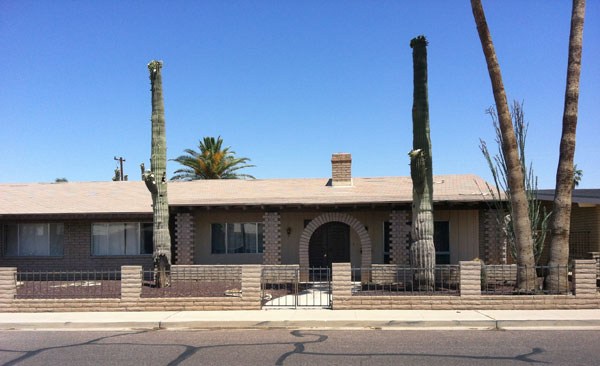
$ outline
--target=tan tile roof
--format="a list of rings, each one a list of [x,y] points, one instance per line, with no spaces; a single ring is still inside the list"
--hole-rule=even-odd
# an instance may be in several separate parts
[[[209,180],[186,182],[169,182],[169,202],[171,206],[240,205],[296,205],[337,204],[398,203],[412,202],[412,185],[409,177],[382,177],[378,178],[353,178],[353,187],[335,187],[327,186],[329,179],[325,178],[235,180]],[[108,182],[89,182],[0,184],[0,215],[51,214],[94,213],[151,213],[151,197],[142,181]],[[473,175],[443,175],[434,177],[434,201],[476,202],[490,199],[489,194],[481,195],[487,191],[485,180]]]

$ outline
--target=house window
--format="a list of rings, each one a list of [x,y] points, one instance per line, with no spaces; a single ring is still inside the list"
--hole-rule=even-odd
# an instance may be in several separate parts
[[[450,264],[450,256],[449,233],[449,221],[435,221],[434,224],[434,242],[436,253],[436,264]]]
[[[59,257],[63,255],[63,249],[64,227],[62,223],[30,223],[26,224],[10,224],[4,226],[5,256],[49,256]]]
[[[211,226],[211,250],[212,254],[228,254],[251,253],[263,253],[263,233],[264,223],[213,223]]]
[[[436,252],[436,264],[450,264],[450,256],[449,233],[449,221],[434,221],[434,244]],[[389,222],[384,222],[384,262],[386,250],[387,252],[389,261],[389,247],[390,239]],[[409,242],[412,241],[409,233]],[[407,222],[407,225],[411,225],[411,222]],[[389,263],[388,261],[383,263]]]
[[[92,255],[97,256],[126,255],[139,255],[152,254],[153,250],[152,234],[153,230],[153,223],[138,223],[140,222],[126,223],[121,222],[117,223],[92,223]]]

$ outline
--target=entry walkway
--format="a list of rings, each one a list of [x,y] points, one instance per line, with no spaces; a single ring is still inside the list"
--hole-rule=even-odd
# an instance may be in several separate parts
[[[108,329],[112,330],[133,329],[221,329],[225,328],[238,329],[301,329],[311,328],[330,329],[551,329],[600,329],[600,309],[579,310],[384,310],[299,310],[272,309],[251,311],[195,311],[173,312],[90,312],[68,313],[0,313],[0,329],[46,329],[83,330]]]

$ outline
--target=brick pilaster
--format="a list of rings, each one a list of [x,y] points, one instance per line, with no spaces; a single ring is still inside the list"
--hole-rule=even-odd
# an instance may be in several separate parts
[[[176,242],[175,249],[176,263],[180,265],[189,265],[194,263],[194,237],[195,235],[193,219],[193,215],[189,213],[177,213],[175,217],[175,232]]]
[[[411,228],[407,223],[409,220],[409,211],[405,211],[393,210],[390,215],[390,264],[409,265],[409,236]]]
[[[121,301],[136,301],[140,299],[142,288],[142,266],[121,266]]]
[[[335,309],[336,303],[340,306],[340,302],[342,302],[346,299],[350,298],[352,294],[352,286],[351,279],[352,281],[351,267],[351,263],[332,263],[332,294],[333,306]]]
[[[281,264],[281,237],[280,214],[277,212],[266,212],[263,217],[264,223],[263,242],[264,246],[263,257],[263,264],[268,265],[277,265]]]
[[[261,308],[261,285],[262,265],[242,265],[242,278],[241,282],[242,292],[242,298],[244,302],[249,302],[256,306],[256,310]]]
[[[480,231],[480,256],[486,264],[507,264],[507,243],[506,234],[503,229],[498,223],[497,217],[497,213],[495,209],[480,210],[480,223],[479,227]]]
[[[597,283],[596,264],[595,260],[575,260],[573,274],[574,290],[576,297],[595,297],[597,292],[596,281]]]
[[[17,268],[13,267],[0,267],[0,302],[4,302],[3,303],[12,301],[15,297],[16,293],[16,274]]]
[[[470,297],[481,296],[481,262],[475,261],[459,261],[460,271],[460,297]]]

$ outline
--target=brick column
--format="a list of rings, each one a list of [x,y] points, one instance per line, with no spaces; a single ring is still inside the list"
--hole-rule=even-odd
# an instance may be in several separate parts
[[[575,260],[573,274],[574,290],[576,297],[595,297],[597,292],[596,283],[597,279],[596,268],[596,264],[595,260]]]
[[[390,263],[392,264],[409,265],[409,236],[411,228],[407,223],[409,220],[409,211],[403,210],[404,211],[397,210],[393,210],[390,215]]]
[[[278,212],[266,212],[263,217],[264,223],[263,241],[264,247],[263,260],[263,264],[268,265],[276,265],[281,264],[281,238],[280,215]]]
[[[344,300],[348,299],[352,295],[351,290],[352,290],[351,275],[351,263],[332,263],[332,292],[333,308],[338,307],[343,304]]]
[[[0,302],[4,303],[14,300],[16,293],[16,274],[17,268],[13,267],[0,267]]]
[[[142,288],[142,266],[121,266],[121,301],[136,301],[140,299]]]
[[[488,209],[486,210],[481,210],[479,220],[480,240],[483,240],[480,244],[480,256],[486,264],[507,264],[507,242],[506,235],[502,227],[498,225],[496,209]]]
[[[242,299],[244,302],[248,302],[252,303],[252,307],[256,306],[256,309],[260,309],[262,305],[261,302],[261,285],[262,265],[242,265],[242,277],[241,281]]]
[[[176,242],[175,249],[176,263],[179,265],[190,265],[194,263],[194,230],[193,215],[189,213],[177,213],[175,217],[175,232]]]
[[[481,263],[477,261],[459,261],[460,271],[460,297],[472,297],[481,296]]]

